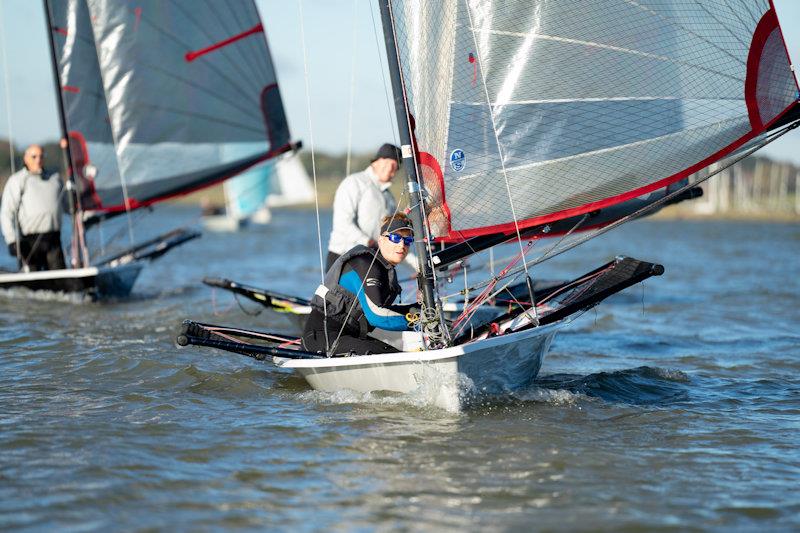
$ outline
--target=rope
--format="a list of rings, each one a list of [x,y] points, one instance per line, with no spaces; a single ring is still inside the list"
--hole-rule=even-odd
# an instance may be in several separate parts
[[[387,111],[389,123],[392,127],[392,129],[396,146],[400,144],[399,135],[399,128],[396,121],[396,115],[391,111],[393,110],[392,101],[389,91],[389,85],[386,79],[386,71],[388,67],[385,68],[382,55],[379,52],[378,56],[379,66],[383,83],[384,93],[387,106]],[[372,19],[373,29],[373,33],[375,40],[375,49],[380,51],[383,46],[380,41],[378,28],[376,22],[373,10],[370,8],[370,12]],[[382,29],[380,31],[382,35]]]
[[[214,316],[220,316],[226,313],[232,309],[233,304],[229,305],[228,307],[223,309],[220,312],[217,307],[216,296],[216,289],[212,287],[211,299],[212,301],[212,312]]]
[[[497,276],[491,279],[486,289],[479,294],[470,306],[466,307],[462,313],[453,323],[454,328],[461,326],[460,332],[477,310],[489,297],[493,289],[499,280],[503,278],[508,271],[522,259],[524,258],[526,252],[530,250],[534,241],[530,240],[527,244],[526,249],[522,250]],[[538,321],[538,314],[534,316]],[[506,287],[501,288],[499,292],[505,289]],[[535,309],[535,304],[530,307]],[[533,297],[530,302],[534,302]]]
[[[309,146],[311,154],[312,172],[314,187],[315,208],[321,281],[324,286],[325,271],[323,256],[319,202],[317,179],[315,153],[315,148],[313,132],[312,109],[309,82],[308,59],[305,34],[305,30],[303,8],[303,0],[298,0],[298,4],[300,19],[301,38],[303,57],[304,79],[306,98],[306,107],[310,141]],[[323,297],[323,316],[325,335],[326,353],[330,346],[327,330],[327,303]]]
[[[350,89],[348,112],[347,143],[346,165],[345,176],[349,176],[351,172],[352,150],[352,141],[353,119],[354,101],[356,90],[356,86],[355,82],[356,76],[356,69],[358,25],[356,19],[358,4],[358,0],[353,0],[353,35],[352,39]]]
[[[490,115],[493,132],[498,150],[502,172],[506,187],[511,211],[517,236],[517,240],[520,249],[520,253],[524,255],[520,230],[512,196],[505,163],[505,157],[502,146],[500,142],[496,123],[494,110],[489,97],[488,89],[485,76],[484,69],[480,67],[481,80],[484,94]],[[471,11],[467,1],[468,0],[464,0],[465,8],[469,18],[469,22],[478,58],[482,63],[482,55],[478,41],[475,34]],[[534,294],[529,280],[528,282],[528,289],[531,301],[535,303]],[[526,263],[523,263],[527,279],[530,280],[530,276]],[[533,305],[534,315],[534,320],[538,321],[538,315],[536,311],[536,305]]]
[[[4,85],[8,126],[8,135],[10,158],[11,174],[15,174],[16,170],[15,151],[13,141],[14,137],[13,134],[11,114],[10,91],[10,79],[7,59],[5,38],[4,17],[2,2],[0,2],[0,49],[2,49],[4,80]]]

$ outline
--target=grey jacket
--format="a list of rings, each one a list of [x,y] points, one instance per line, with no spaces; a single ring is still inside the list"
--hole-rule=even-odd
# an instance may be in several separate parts
[[[329,251],[341,255],[357,245],[367,245],[370,239],[377,240],[380,235],[380,222],[383,217],[394,213],[397,204],[389,188],[391,183],[380,183],[371,167],[367,167],[364,171],[352,174],[344,179],[336,191],[333,206],[333,226],[328,247]]]

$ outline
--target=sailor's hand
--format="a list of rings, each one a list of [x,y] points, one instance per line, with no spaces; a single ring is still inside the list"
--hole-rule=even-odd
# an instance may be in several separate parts
[[[13,257],[17,258],[17,247],[15,242],[13,243],[8,244],[8,248],[9,254]]]

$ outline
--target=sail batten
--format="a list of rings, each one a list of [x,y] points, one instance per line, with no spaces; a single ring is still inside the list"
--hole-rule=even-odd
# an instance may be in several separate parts
[[[54,22],[51,36],[58,54],[60,85],[78,89],[64,92],[68,129],[78,151],[77,172],[81,175],[86,209],[112,212],[139,207],[214,184],[234,172],[290,150],[290,133],[262,22],[252,0],[194,3],[190,6],[176,0],[141,0],[134,5],[124,0],[65,0],[50,3]]]
[[[618,203],[672,183],[758,139],[798,102],[798,89],[769,0],[733,0],[711,7],[698,0],[603,0],[597,1],[445,0],[436,3],[396,0],[392,2],[402,66],[425,183],[431,198],[428,205],[433,236],[447,238],[486,234],[514,226],[527,227]]]

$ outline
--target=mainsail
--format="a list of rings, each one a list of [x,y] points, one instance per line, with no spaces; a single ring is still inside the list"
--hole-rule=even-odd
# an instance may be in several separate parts
[[[221,1],[197,3],[149,0],[132,3],[122,0],[69,0],[46,3],[53,21],[50,34],[57,51],[60,83],[74,162],[85,186],[85,207],[105,211],[132,209],[212,184],[290,149],[290,136],[273,65],[258,13],[253,1]],[[83,167],[90,164],[97,171],[86,173]]]
[[[458,238],[510,231],[564,219],[624,202],[683,179],[738,150],[757,144],[767,130],[798,104],[798,85],[790,65],[775,12],[769,0],[729,0],[723,3],[694,0],[626,0],[493,2],[486,0],[443,0],[439,2],[391,1],[397,48],[417,150],[417,159],[429,197],[427,218],[433,237]]]

